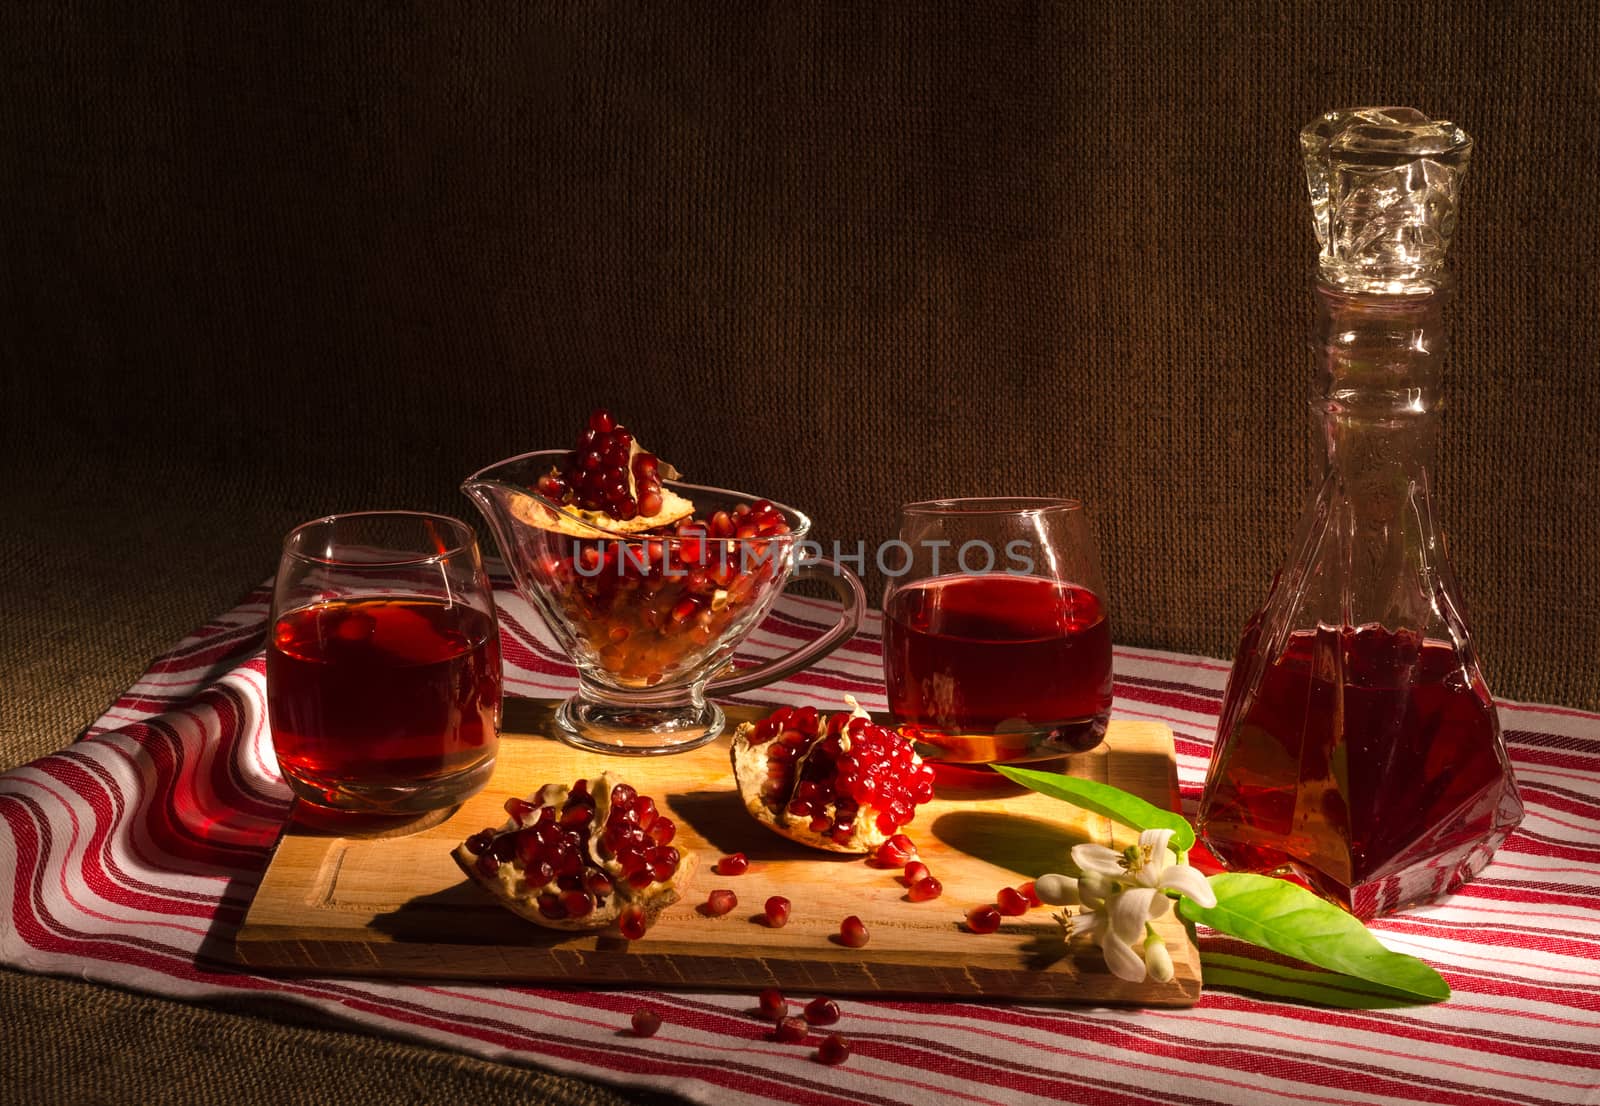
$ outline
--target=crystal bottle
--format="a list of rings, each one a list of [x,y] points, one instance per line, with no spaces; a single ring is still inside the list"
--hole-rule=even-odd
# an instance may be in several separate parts
[[[1301,140],[1320,250],[1315,341],[1320,386],[1313,407],[1327,459],[1289,555],[1263,605],[1246,625],[1230,675],[1198,817],[1207,847],[1229,868],[1291,875],[1363,918],[1444,896],[1478,873],[1523,814],[1494,707],[1478,664],[1431,497],[1443,330],[1441,316],[1452,285],[1444,266],[1473,141],[1459,127],[1402,107],[1331,112],[1302,129]]]

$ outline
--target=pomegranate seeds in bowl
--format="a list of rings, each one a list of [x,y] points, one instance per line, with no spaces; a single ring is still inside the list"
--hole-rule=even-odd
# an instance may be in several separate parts
[[[460,868],[508,909],[544,927],[566,930],[600,930],[616,922],[626,938],[638,939],[655,915],[678,900],[694,869],[694,856],[662,843],[649,832],[661,819],[654,817],[655,803],[612,773],[604,773],[592,782],[580,779],[570,787],[548,783],[528,799],[511,799],[506,806],[511,819],[498,830],[488,829],[472,835],[452,853]]]
[[[914,818],[916,807],[933,797],[934,770],[922,761],[909,742],[889,728],[874,723],[852,698],[847,697],[853,713],[840,712],[824,718],[812,707],[782,707],[762,721],[740,725],[733,738],[731,758],[744,805],[757,820],[781,835],[822,850],[866,854],[899,836],[910,851],[896,846],[895,855],[914,855],[914,846],[896,831]]]

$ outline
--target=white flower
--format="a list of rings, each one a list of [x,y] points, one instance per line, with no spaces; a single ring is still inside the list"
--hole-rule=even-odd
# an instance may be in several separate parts
[[[1076,936],[1098,941],[1109,969],[1120,978],[1138,983],[1150,975],[1162,982],[1170,981],[1174,972],[1171,956],[1149,922],[1164,915],[1172,906],[1167,891],[1182,893],[1205,907],[1215,906],[1216,896],[1200,871],[1178,862],[1167,846],[1173,830],[1161,829],[1141,832],[1139,843],[1119,853],[1104,846],[1091,844],[1075,846],[1071,856],[1084,875],[1077,880],[1057,875],[1042,876],[1034,885],[1041,900],[1055,905],[1080,905],[1079,913],[1055,915],[1068,938]]]
[[[1119,852],[1098,844],[1077,845],[1072,850],[1072,860],[1085,874],[1094,873],[1105,875],[1126,886],[1180,892],[1204,907],[1216,906],[1215,895],[1202,873],[1187,864],[1178,864],[1168,845],[1173,833],[1172,829],[1152,829],[1141,832],[1138,844]]]

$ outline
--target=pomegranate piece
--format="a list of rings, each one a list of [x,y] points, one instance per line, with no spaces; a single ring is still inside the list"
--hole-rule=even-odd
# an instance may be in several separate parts
[[[771,928],[782,928],[788,923],[791,907],[790,900],[782,896],[771,896],[764,905],[764,914],[767,925]]]
[[[547,520],[552,528],[587,537],[595,530],[613,533],[635,533],[667,526],[692,515],[694,504],[663,487],[662,481],[680,476],[675,469],[641,447],[630,432],[603,408],[593,412],[561,466],[539,477],[532,488],[542,497],[583,520],[577,525],[557,517]]]
[[[634,1012],[631,1019],[632,1028],[634,1036],[647,1038],[656,1035],[661,1025],[662,1021],[658,1013],[648,1008],[642,1008]]]
[[[813,707],[781,708],[762,721],[741,725],[733,737],[731,758],[744,805],[758,821],[784,836],[822,850],[865,855],[892,843],[889,855],[915,857],[915,847],[898,829],[913,820],[916,808],[933,796],[934,774],[906,740],[892,730],[874,723],[851,697],[845,697],[853,711],[822,717]]]
[[[861,948],[868,944],[870,939],[869,931],[858,916],[852,915],[847,917],[842,921],[839,935],[841,943],[850,948]]]
[[[919,861],[912,861],[905,866],[903,877],[904,882],[909,886],[931,875],[927,865]]]
[[[761,991],[758,997],[759,1008],[762,1017],[775,1022],[786,1017],[788,1007],[782,992],[775,988],[768,988]]]
[[[966,925],[971,932],[983,934],[992,933],[999,929],[1001,922],[1001,913],[992,903],[971,908],[966,915]]]
[[[824,1064],[837,1065],[848,1059],[851,1053],[851,1049],[847,1039],[838,1033],[833,1033],[824,1038],[818,1048],[817,1059]]]
[[[841,1014],[840,1009],[835,1001],[827,997],[819,996],[809,1002],[804,1008],[804,1019],[808,1024],[821,1026],[832,1025],[839,1021]]]
[[[806,1019],[796,1016],[787,1016],[778,1021],[774,1030],[774,1040],[785,1043],[799,1043],[805,1041],[809,1033],[809,1027]]]
[[[744,853],[740,852],[722,857],[713,868],[718,874],[726,876],[737,876],[745,873],[749,867],[749,863]]]
[[[1022,895],[1030,909],[1043,905],[1037,894],[1035,882],[1030,880],[1025,882],[1017,887],[1018,893]]]
[[[680,899],[694,867],[694,856],[658,843],[640,824],[641,812],[654,813],[654,802],[613,774],[607,772],[594,781],[579,780],[571,787],[548,783],[527,799],[509,799],[505,806],[511,819],[498,830],[487,829],[467,839],[452,855],[465,872],[514,912],[545,927],[569,930],[599,930],[617,923],[629,939],[641,938],[656,914]],[[655,817],[652,829],[667,820]]]
[[[1003,887],[997,893],[995,905],[999,913],[1006,916],[1019,916],[1027,912],[1029,908],[1027,900],[1017,889],[1010,887]]]
[[[915,845],[908,836],[902,833],[896,833],[878,847],[875,859],[881,867],[902,867],[919,856]]]
[[[732,890],[724,889],[716,889],[711,892],[706,903],[701,908],[706,915],[714,917],[724,916],[736,908],[738,901],[736,894]]]
[[[939,898],[942,894],[942,885],[938,878],[931,876],[926,876],[911,884],[907,894],[908,899],[913,902],[919,902],[928,901]]]

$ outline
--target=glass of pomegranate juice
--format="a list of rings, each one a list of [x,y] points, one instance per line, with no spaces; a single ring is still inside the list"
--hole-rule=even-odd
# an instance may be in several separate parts
[[[275,583],[267,661],[267,694],[272,740],[283,776],[299,799],[320,807],[369,814],[410,814],[450,807],[482,788],[495,768],[501,708],[502,672],[495,607],[473,532],[465,523],[445,516],[405,511],[376,511],[324,517],[299,526],[286,537]]]
[[[890,711],[933,761],[974,765],[1054,759],[1096,747],[1104,737],[1112,700],[1112,644],[1097,554],[1082,504],[1077,500],[1038,498],[982,498],[929,501],[902,507],[899,559],[887,555],[883,654]]]

